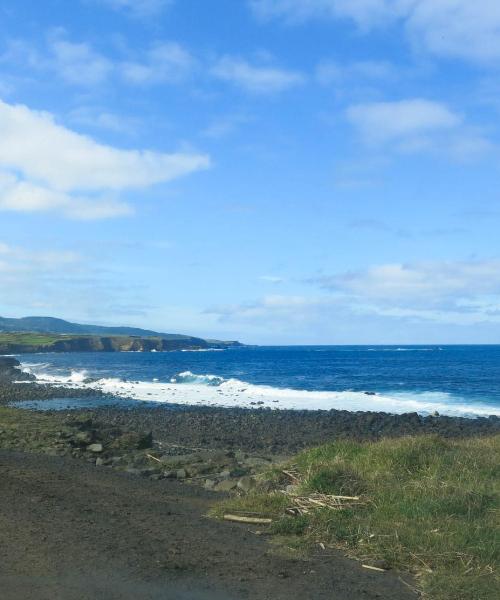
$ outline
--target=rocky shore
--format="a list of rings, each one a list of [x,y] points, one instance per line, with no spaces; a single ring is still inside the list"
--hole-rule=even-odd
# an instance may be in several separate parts
[[[51,399],[64,397],[83,398],[100,395],[92,390],[69,390],[30,382],[33,376],[20,372],[18,360],[4,356],[0,360],[0,403],[11,408],[0,409],[0,447],[81,459],[101,467],[107,467],[154,479],[180,479],[202,485],[209,489],[225,491],[236,489],[247,492],[255,483],[254,476],[274,463],[305,448],[341,438],[364,440],[433,433],[446,437],[464,437],[500,433],[500,419],[496,417],[471,419],[440,416],[423,417],[415,413],[396,415],[381,413],[338,411],[307,411],[167,406],[120,399],[120,406],[105,406],[91,410],[51,411],[20,410],[15,408],[18,401]]]
[[[475,419],[335,411],[283,411],[166,406],[119,399],[119,406],[105,406],[88,410],[29,410],[16,407],[19,401],[73,397],[78,399],[98,395],[92,390],[70,390],[32,383],[32,376],[21,373],[17,359],[3,356],[0,360],[0,482],[3,500],[0,504],[0,522],[6,523],[0,543],[0,586],[7,600],[43,599],[87,600],[131,599],[136,597],[208,600],[259,598],[270,600],[331,598],[337,600],[415,598],[410,577],[408,585],[397,572],[372,573],[332,548],[312,555],[286,554],[266,542],[265,532],[205,518],[216,500],[227,493],[244,497],[255,490],[266,490],[270,478],[261,475],[303,448],[340,438],[371,440],[387,436],[415,435],[432,432],[446,437],[464,437],[499,433],[500,421],[497,417]],[[120,581],[113,577],[115,573],[125,573]],[[101,568],[101,580],[94,575]]]

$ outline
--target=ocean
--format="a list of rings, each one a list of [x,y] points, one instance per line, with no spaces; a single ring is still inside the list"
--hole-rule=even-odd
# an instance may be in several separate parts
[[[446,346],[306,346],[246,347],[223,350],[134,353],[68,353],[24,354],[17,357],[25,369],[33,373],[41,383],[51,382],[66,387],[85,387],[136,400],[173,404],[282,409],[381,411],[392,413],[417,412],[424,415],[437,411],[441,414],[473,417],[500,414],[500,345],[481,346],[477,345]]]

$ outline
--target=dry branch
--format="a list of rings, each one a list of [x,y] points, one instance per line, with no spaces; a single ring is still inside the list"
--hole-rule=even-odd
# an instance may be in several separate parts
[[[224,520],[244,523],[253,524],[268,524],[272,523],[272,519],[268,518],[258,517],[253,517],[243,516],[232,514],[224,514]]]

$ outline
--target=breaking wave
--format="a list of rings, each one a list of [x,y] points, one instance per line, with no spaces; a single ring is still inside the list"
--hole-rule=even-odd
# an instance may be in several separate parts
[[[189,371],[185,371],[178,374],[171,378],[170,381],[172,383],[183,384],[181,383],[190,384],[203,385],[218,386],[227,380],[223,378],[215,375],[206,374],[208,375],[197,375]]]
[[[443,392],[398,392],[376,393],[369,391],[319,391],[301,390],[253,384],[233,378],[229,379],[211,374],[196,374],[189,371],[181,372],[170,378],[170,382],[162,382],[157,379],[150,381],[132,381],[115,378],[90,379],[87,370],[73,370],[68,374],[47,372],[38,365],[31,367],[39,383],[49,383],[66,387],[94,389],[106,394],[143,401],[185,405],[254,408],[305,410],[330,410],[369,411],[395,413],[417,412],[421,414],[431,414],[436,411],[443,415],[475,417],[479,416],[500,415],[500,409],[486,404],[471,404],[466,399]]]

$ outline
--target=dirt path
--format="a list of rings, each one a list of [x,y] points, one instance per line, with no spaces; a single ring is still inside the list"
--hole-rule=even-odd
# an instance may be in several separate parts
[[[106,469],[100,469],[69,459],[0,451],[0,587],[2,600],[150,600],[231,600],[250,599],[353,600],[364,599],[404,600],[416,598],[394,573],[371,573],[339,555],[311,559],[306,561],[280,557],[265,538],[249,532],[248,527],[215,521],[204,517],[215,496],[200,489],[175,482],[145,480]]]

